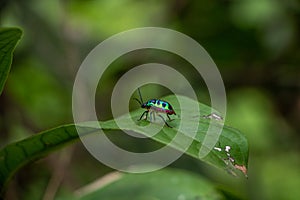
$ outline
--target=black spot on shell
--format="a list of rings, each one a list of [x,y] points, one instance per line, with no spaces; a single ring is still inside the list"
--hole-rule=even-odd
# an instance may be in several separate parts
[[[166,103],[162,103],[162,107],[164,107],[165,108],[167,104]]]

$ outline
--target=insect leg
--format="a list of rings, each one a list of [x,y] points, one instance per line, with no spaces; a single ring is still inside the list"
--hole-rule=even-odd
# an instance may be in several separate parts
[[[150,122],[154,122],[155,120],[155,112],[151,110],[149,111],[150,113]]]
[[[165,123],[168,127],[172,128],[166,121],[160,114],[157,114]]]
[[[149,111],[148,109],[147,112],[145,111],[146,112],[146,116],[145,120],[147,120]]]
[[[169,120],[169,121],[173,121],[175,119],[171,119],[168,113],[166,114]]]
[[[152,118],[153,112],[150,112],[149,116],[150,120],[149,118],[150,122],[152,122]]]
[[[138,121],[140,121],[145,114],[146,114],[146,119],[147,119],[149,111],[147,109],[141,116]]]

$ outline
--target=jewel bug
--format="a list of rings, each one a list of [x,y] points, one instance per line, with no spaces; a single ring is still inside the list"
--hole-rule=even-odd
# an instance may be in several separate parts
[[[151,120],[151,115],[153,115],[153,119],[155,120],[155,114],[157,114],[164,122],[168,127],[172,128],[161,115],[160,113],[166,113],[167,116],[170,121],[172,120],[169,115],[176,115],[176,114],[171,105],[171,104],[166,101],[158,99],[151,99],[144,103],[142,97],[141,93],[139,88],[138,87],[138,92],[140,99],[134,98],[141,106],[141,108],[145,108],[146,109],[141,116],[138,121],[140,121],[146,113],[146,119],[145,117],[146,121],[149,113],[150,111],[150,122]]]

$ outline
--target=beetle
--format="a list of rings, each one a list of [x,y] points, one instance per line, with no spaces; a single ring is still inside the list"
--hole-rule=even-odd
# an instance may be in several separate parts
[[[145,108],[146,109],[141,116],[138,121],[140,121],[146,113],[146,121],[149,113],[150,111],[150,122],[151,120],[151,116],[152,114],[155,121],[155,114],[157,114],[165,123],[168,127],[172,128],[166,121],[159,113],[166,113],[167,116],[170,121],[172,121],[172,120],[169,115],[176,115],[176,114],[171,105],[171,104],[166,101],[158,99],[151,99],[144,103],[143,102],[142,96],[139,88],[138,87],[138,91],[140,99],[134,98],[141,106],[141,108]]]

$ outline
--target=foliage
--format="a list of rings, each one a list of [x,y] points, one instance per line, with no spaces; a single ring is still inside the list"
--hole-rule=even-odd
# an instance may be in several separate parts
[[[111,183],[103,187],[96,191],[91,191],[87,194],[81,194],[79,198],[83,200],[102,199],[120,199],[121,196],[123,200],[138,199],[162,199],[166,200],[181,199],[221,199],[222,195],[216,190],[212,184],[206,181],[203,177],[185,171],[179,170],[169,169],[165,169],[160,171],[150,173],[142,174],[127,174],[121,175],[118,180]],[[118,191],[117,193],[114,191]]]
[[[98,129],[86,124],[80,125],[69,125],[63,126],[46,131],[23,140],[9,145],[4,148],[0,151],[1,161],[0,159],[1,188],[5,188],[6,183],[17,170],[21,167],[52,152],[60,147],[65,146],[78,138],[76,128],[81,129],[81,137],[89,134],[96,133]],[[242,166],[246,171],[248,159],[248,144],[246,139],[239,131],[225,126],[223,129],[218,142],[218,148],[223,148],[224,150],[226,145],[232,147],[231,154],[231,158],[235,159],[235,162],[230,165],[226,152],[213,150],[206,156],[202,160],[215,166],[229,171],[230,173],[235,174],[234,167],[238,165],[237,169]],[[199,159],[199,150],[202,146],[203,140],[209,126],[209,120],[202,118],[199,125],[197,133],[192,139],[187,128],[185,132],[180,132],[179,128],[180,124],[180,119],[176,119],[171,122],[173,128],[165,127],[151,138],[166,145],[170,144],[174,137],[179,135],[182,142],[191,140],[191,146],[187,149],[186,153],[198,159]],[[132,127],[128,121],[130,121],[130,115],[126,115],[119,118],[123,125],[122,129],[133,131],[151,137],[151,134],[140,129]],[[100,123],[102,130],[119,130],[119,126],[112,120]],[[199,104],[200,109],[203,114],[207,115],[211,113],[211,108],[202,104]],[[172,147],[184,152],[186,149],[181,143],[174,143]],[[195,102],[185,97],[178,96],[184,104],[189,105]],[[142,110],[139,109],[131,113],[131,117],[138,119]],[[175,95],[163,98],[173,103],[176,99]],[[196,119],[190,118],[192,119],[186,119],[191,123],[197,123]],[[183,112],[181,109],[176,109],[177,114]],[[150,129],[150,131],[155,131],[155,128]],[[220,126],[217,123],[212,126]],[[141,124],[147,123],[146,121]]]
[[[95,133],[98,129],[91,126],[77,125],[67,125],[46,131],[28,138],[8,145],[0,151],[0,186],[2,195],[7,185],[9,180],[21,167],[47,155],[59,148],[65,146],[78,139],[77,129],[82,129],[81,136]],[[234,166],[243,166],[246,170],[248,159],[248,145],[244,136],[234,129],[228,127],[224,127],[217,144],[221,145],[217,148],[222,148],[226,145],[230,146],[233,150],[230,157],[235,159],[234,163],[228,164],[229,158],[225,152],[217,151],[211,151],[203,160],[211,164],[229,171],[234,174]],[[177,133],[180,135],[180,141],[192,141],[191,146],[188,148],[186,153],[198,159],[199,150],[202,145],[204,137],[210,124],[208,122],[209,120],[199,116],[201,120],[198,129],[197,134],[192,138],[187,128],[185,133],[180,128],[180,118],[172,120],[172,128],[166,127],[153,137],[153,139],[164,144],[169,144]],[[1,66],[3,73],[2,78],[3,86],[11,64],[12,57],[12,53],[16,44],[20,37],[21,33],[18,29],[4,29],[0,32],[0,36],[3,42],[1,56],[3,61]],[[119,128],[113,119],[105,122],[100,122],[102,130],[118,130]],[[127,115],[122,116],[118,119],[125,124],[129,121],[131,117],[138,118],[142,111],[140,109]],[[204,117],[214,112],[212,108],[199,103],[199,107]],[[128,124],[122,128],[149,136],[147,132],[143,131]],[[196,103],[185,97],[177,96],[184,105],[190,105]],[[182,151],[187,150],[179,143],[175,143],[172,147]],[[177,113],[186,112],[192,113],[192,110],[180,110],[178,104],[173,104],[179,109],[175,109]],[[163,98],[171,102],[176,102],[175,95]],[[197,118],[193,117],[186,120],[190,123],[197,123]],[[191,195],[180,190],[178,195]],[[205,193],[210,189],[201,189]],[[220,126],[216,123],[212,123],[213,126]],[[142,182],[149,179],[141,178]],[[155,179],[157,175],[149,176]],[[198,112],[193,114],[199,115]],[[203,196],[200,192],[198,195]],[[164,192],[162,194],[168,194]],[[9,47],[7,51],[7,46]]]
[[[21,30],[16,28],[1,28],[0,31],[0,64],[1,68],[0,69],[0,94],[2,93],[4,85],[9,73],[12,61],[13,52],[17,43],[20,39],[22,34]]]
[[[219,68],[226,87],[228,102],[225,124],[235,127],[245,134],[250,146],[249,157],[248,179],[235,178],[196,159],[184,155],[169,167],[180,169],[180,173],[197,177],[200,181],[206,179],[225,194],[225,198],[232,199],[299,199],[300,162],[299,149],[300,112],[299,108],[299,44],[299,2],[295,0],[284,1],[260,0],[226,1],[211,0],[197,1],[158,1],[146,2],[134,0],[116,1],[56,1],[6,1],[0,4],[0,26],[13,27],[21,27],[24,33],[22,40],[15,52],[10,74],[3,89],[7,74],[1,74],[1,96],[0,119],[1,147],[12,145],[30,138],[39,137],[38,132],[44,133],[59,129],[58,125],[72,123],[71,110],[71,92],[77,68],[90,50],[101,41],[114,34],[131,28],[147,26],[161,26],[183,32],[196,40],[207,50]],[[52,199],[66,196],[73,197],[74,191],[99,178],[105,178],[105,174],[113,170],[93,159],[79,143],[69,141],[74,145],[68,145],[55,153],[50,149],[39,156],[47,156],[38,162],[20,168],[7,186],[6,199]],[[149,62],[154,62],[166,64],[176,69],[186,77],[196,91],[199,101],[209,105],[209,94],[201,76],[197,75],[189,63],[175,55],[160,51],[146,50],[142,52],[132,52],[117,59],[105,73],[96,95],[97,109],[101,121],[105,122],[112,118],[109,106],[111,92],[119,77],[134,66]],[[109,130],[106,134],[115,143],[123,147],[144,152],[162,146],[156,141],[147,140],[143,143],[118,131]],[[170,91],[154,85],[143,87],[143,98],[160,98],[168,95]],[[130,103],[130,109],[135,110],[137,106],[134,101]],[[5,73],[9,73],[9,68],[5,68]],[[142,110],[132,111],[141,114]],[[23,158],[21,153],[16,159]],[[144,121],[139,125],[148,125]],[[0,64],[1,68],[8,65]],[[206,178],[196,176],[200,174]]]

